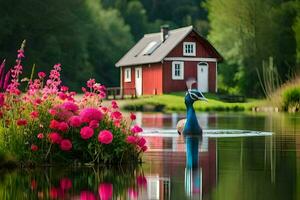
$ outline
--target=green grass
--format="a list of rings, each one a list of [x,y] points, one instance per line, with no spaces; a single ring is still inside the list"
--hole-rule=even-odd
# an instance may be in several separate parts
[[[140,110],[153,111],[161,111],[165,112],[178,111],[185,111],[186,109],[184,102],[184,97],[185,93],[182,92],[178,93],[167,94],[154,96],[144,96],[137,99],[123,100],[118,100],[121,107],[125,110],[136,111]],[[232,103],[226,102],[219,100],[218,96],[214,94],[204,94],[208,100],[208,102],[199,101],[195,102],[194,106],[195,110],[202,111],[242,111],[251,110],[251,108],[258,105],[262,103],[262,100],[248,99],[242,103]]]

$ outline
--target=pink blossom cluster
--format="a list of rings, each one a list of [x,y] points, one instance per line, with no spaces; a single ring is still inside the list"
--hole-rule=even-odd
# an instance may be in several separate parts
[[[50,147],[57,146],[64,152],[72,151],[74,147],[74,141],[79,139],[88,143],[92,143],[92,141],[98,141],[97,144],[106,146],[112,143],[116,140],[116,132],[124,134],[122,142],[126,143],[135,147],[137,153],[147,151],[146,139],[138,135],[144,130],[137,125],[131,126],[136,117],[132,112],[128,121],[122,113],[116,101],[112,101],[110,106],[102,106],[101,103],[106,93],[106,88],[94,79],[89,79],[86,84],[86,88],[82,88],[84,95],[82,99],[78,100],[74,98],[76,93],[72,91],[66,86],[61,85],[61,64],[55,64],[49,75],[47,80],[45,72],[38,72],[36,79],[28,80],[28,87],[26,93],[22,94],[19,89],[19,79],[23,69],[21,63],[21,59],[25,56],[22,47],[18,52],[16,64],[9,72],[12,79],[5,92],[0,94],[0,118],[5,126],[17,126],[19,130],[29,132],[33,129],[38,131],[29,142],[31,151],[37,153],[47,143]],[[4,65],[4,61],[0,67],[0,77],[2,80],[2,73]],[[6,81],[1,80],[0,85]]]

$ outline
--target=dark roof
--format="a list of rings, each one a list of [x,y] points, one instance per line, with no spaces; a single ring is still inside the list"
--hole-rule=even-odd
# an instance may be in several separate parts
[[[189,26],[181,28],[172,30],[169,31],[167,39],[163,43],[161,37],[161,32],[149,34],[145,34],[144,37],[137,42],[116,64],[116,67],[125,66],[144,64],[155,63],[160,62],[180,43],[187,35],[193,31],[193,26]],[[211,46],[216,53],[221,61],[223,57],[212,47],[207,40],[202,37],[196,32],[206,42]]]

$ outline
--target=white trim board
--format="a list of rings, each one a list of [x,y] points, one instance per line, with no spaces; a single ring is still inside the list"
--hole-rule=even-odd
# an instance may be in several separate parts
[[[164,61],[197,61],[202,62],[200,61],[207,62],[217,62],[217,59],[215,58],[201,58],[197,57],[199,58],[183,57],[168,57],[164,58]]]

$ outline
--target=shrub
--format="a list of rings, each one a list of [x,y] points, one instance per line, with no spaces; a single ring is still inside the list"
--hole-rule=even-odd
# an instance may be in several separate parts
[[[27,90],[23,92],[19,89],[20,84],[19,79],[23,69],[21,61],[24,56],[23,47],[18,52],[18,56],[14,67],[5,74],[5,80],[0,81],[3,91],[0,95],[0,123],[2,128],[0,131],[0,147],[4,152],[14,156],[21,162],[38,164],[49,163],[64,163],[69,162],[92,163],[137,162],[141,160],[141,153],[147,150],[147,145],[139,146],[139,141],[145,139],[138,135],[142,130],[132,132],[131,128],[135,118],[133,117],[127,119],[119,110],[118,104],[114,101],[111,102],[111,106],[106,107],[101,104],[106,94],[106,90],[104,86],[98,83],[93,79],[88,80],[86,86],[82,88],[84,94],[81,99],[75,99],[76,92],[69,91],[68,86],[63,86],[60,78],[61,64],[55,64],[46,81],[46,72],[39,72],[37,78],[24,79],[27,83]],[[128,143],[126,139],[133,135],[136,139],[136,143]],[[0,72],[4,73],[4,61],[0,68]],[[1,73],[0,77],[4,77]]]
[[[286,111],[293,111],[295,112],[300,111],[300,85],[299,87],[289,88],[288,89],[284,91],[283,96],[283,100],[282,109]]]

